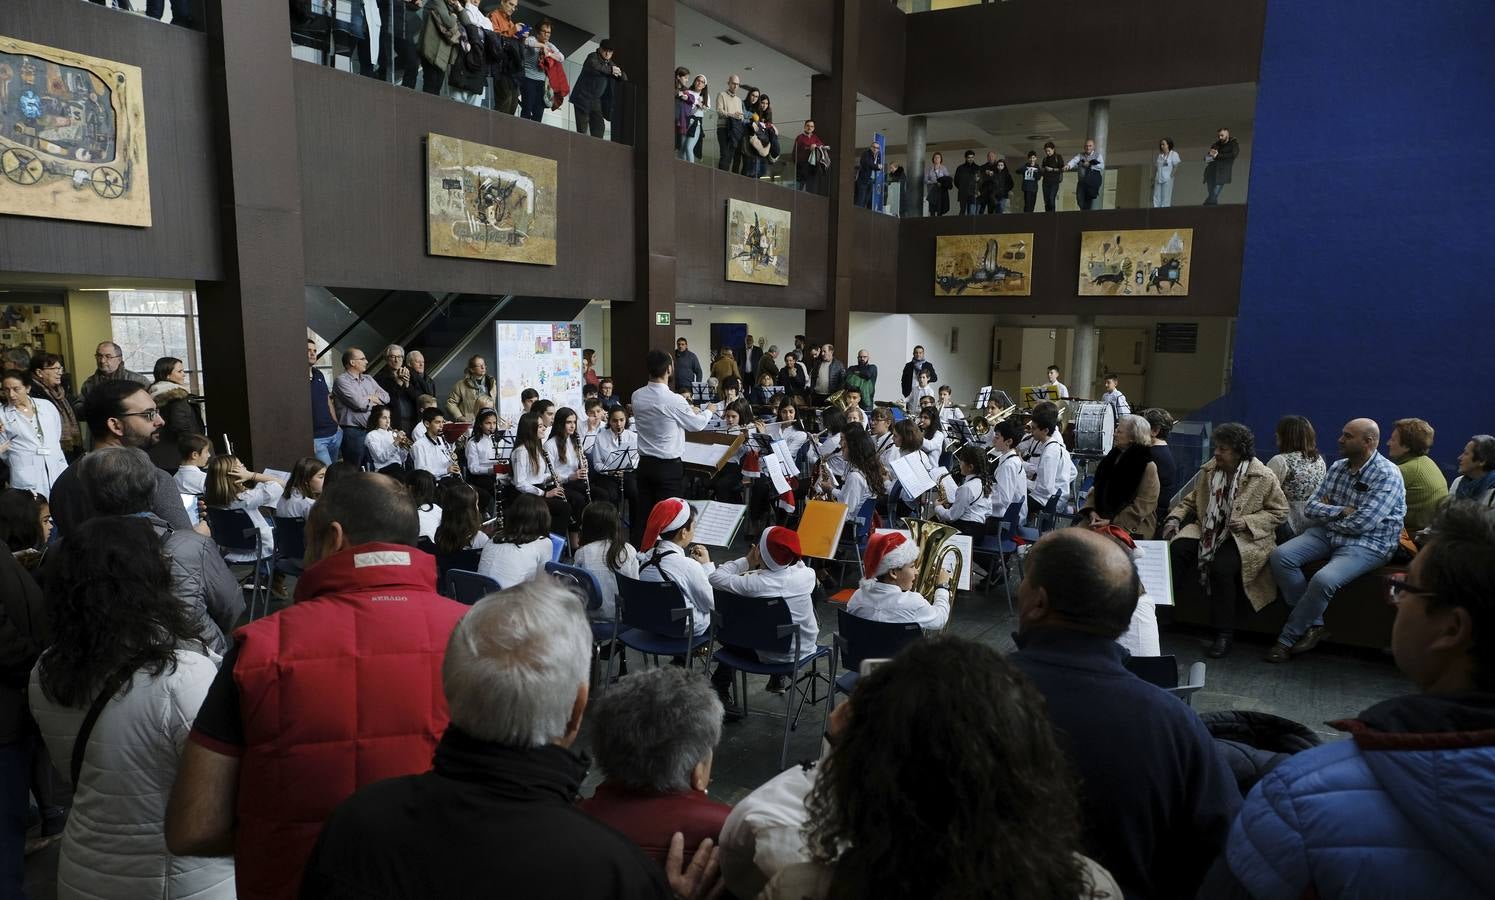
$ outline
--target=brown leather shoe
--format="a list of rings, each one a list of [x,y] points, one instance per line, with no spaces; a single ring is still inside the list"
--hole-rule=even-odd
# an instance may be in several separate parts
[[[1323,640],[1331,635],[1324,625],[1316,625],[1310,627],[1305,633],[1290,649],[1291,655],[1298,655],[1312,650]]]
[[[1283,663],[1289,661],[1290,657],[1289,647],[1275,642],[1272,647],[1263,657],[1264,661],[1271,663]]]

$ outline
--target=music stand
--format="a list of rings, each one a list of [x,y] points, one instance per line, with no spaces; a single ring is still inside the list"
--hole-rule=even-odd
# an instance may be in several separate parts
[[[638,449],[631,447],[620,447],[609,455],[606,466],[599,469],[600,474],[614,475],[629,471],[636,467],[638,463]]]
[[[990,384],[979,389],[974,406],[978,409],[984,408],[993,389]]]
[[[985,403],[995,399],[999,409],[1006,409],[1015,405],[1011,400],[1010,396],[1004,391],[1000,390],[990,390],[982,404],[983,408]]]
[[[962,418],[951,418],[944,423],[944,428],[948,442],[952,442],[957,445],[961,445],[975,441],[975,436],[968,421]]]
[[[691,401],[697,405],[714,402],[716,398],[715,390],[709,382],[693,382],[691,386]]]

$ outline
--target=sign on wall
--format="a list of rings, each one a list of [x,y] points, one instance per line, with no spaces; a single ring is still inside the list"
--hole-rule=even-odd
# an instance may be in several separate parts
[[[557,250],[557,163],[553,160],[432,133],[428,135],[426,151],[428,254],[534,264],[555,265]]]
[[[1085,296],[1145,295],[1182,296],[1188,294],[1188,282],[1191,276],[1192,228],[1118,231],[1088,231],[1082,233],[1077,294]]]
[[[144,227],[152,224],[141,69],[134,66],[23,41],[0,35],[0,213]]]
[[[934,295],[939,296],[1030,296],[1034,234],[1030,233],[1014,234],[942,235],[936,238]]]

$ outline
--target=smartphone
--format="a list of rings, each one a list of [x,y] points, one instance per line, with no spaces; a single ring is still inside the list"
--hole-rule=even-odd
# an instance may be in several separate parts
[[[867,677],[877,668],[891,661],[889,658],[872,658],[863,660],[859,668],[859,677]]]

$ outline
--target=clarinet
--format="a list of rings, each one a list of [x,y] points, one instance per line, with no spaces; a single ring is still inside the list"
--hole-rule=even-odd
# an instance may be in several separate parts
[[[561,485],[554,468],[549,454],[542,445],[541,450],[541,454],[544,459],[549,476],[548,484],[552,487],[546,488],[542,484],[542,494]]]
[[[498,453],[497,432],[490,439],[490,444],[493,453],[491,470],[494,474],[493,483],[494,488],[495,514],[498,534],[502,535],[504,531],[504,515],[502,498],[503,494],[503,485],[498,477],[497,468],[499,461]]]
[[[589,469],[585,455],[582,451],[580,436],[573,432],[570,437],[578,456],[578,472],[583,482],[587,504],[590,505],[592,501],[592,493],[590,485]]]

